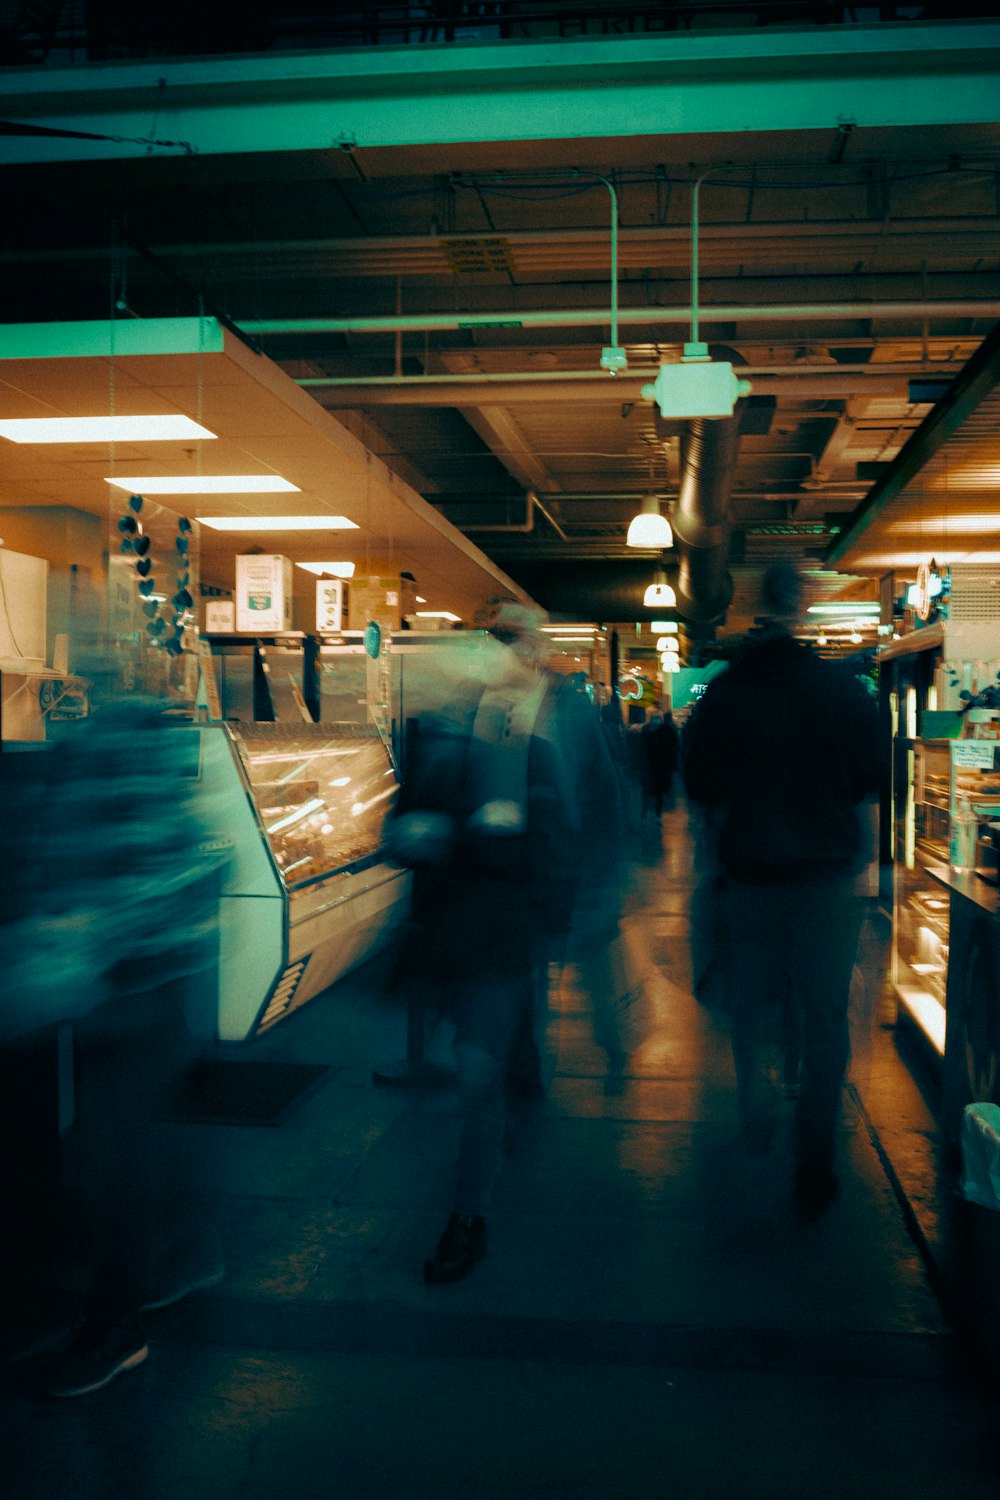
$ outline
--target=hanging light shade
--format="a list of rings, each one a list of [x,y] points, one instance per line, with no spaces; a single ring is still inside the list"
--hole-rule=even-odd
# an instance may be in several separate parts
[[[643,497],[640,511],[631,521],[627,532],[626,545],[631,547],[648,549],[652,548],[661,549],[671,547],[673,543],[673,534],[669,521],[661,514],[659,500],[655,494],[649,494]]]
[[[673,608],[676,604],[676,593],[666,580],[666,574],[661,567],[656,573],[654,580],[646,589],[643,601],[644,607],[651,608]]]
[[[675,652],[663,652],[660,657],[660,661],[662,670],[667,673],[677,673],[680,669],[680,660],[679,655]]]

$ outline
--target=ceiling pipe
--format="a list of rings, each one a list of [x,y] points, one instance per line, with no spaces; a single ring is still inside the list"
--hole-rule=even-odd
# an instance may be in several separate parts
[[[682,619],[697,631],[720,623],[732,599],[733,587],[728,565],[731,518],[730,499],[738,456],[740,425],[746,406],[742,399],[736,403],[732,417],[691,419],[684,427],[680,489],[672,520],[678,559],[677,610]],[[743,366],[739,354],[724,346],[711,346],[710,357]],[[667,423],[655,412],[657,432],[661,437],[670,436],[676,424]]]
[[[345,376],[298,377],[295,382],[304,388],[375,387],[390,384],[418,388],[429,383],[460,386],[488,380],[492,383],[509,384],[520,382],[539,384],[559,380],[606,383],[606,373],[601,370],[579,370],[440,372],[419,375]],[[958,373],[963,367],[963,362],[947,360],[935,361],[912,360],[856,363],[829,362],[814,367],[804,363],[747,365],[744,372],[750,376],[802,376],[815,381],[830,372],[840,375],[921,375]],[[659,365],[633,367],[628,378],[619,376],[619,384],[625,379],[654,379],[659,370]]]
[[[529,489],[525,494],[526,518],[523,523],[487,524],[461,525],[459,529],[464,533],[508,533],[529,534],[535,530],[535,516],[538,511],[549,523],[562,541],[569,541],[568,536],[560,525],[542,503],[534,491]]]
[[[296,382],[302,387],[328,393],[322,404],[330,409],[360,406],[459,406],[532,404],[563,401],[579,403],[644,402],[642,389],[649,379],[626,374],[612,380],[602,371],[593,379],[573,373],[503,381],[482,374],[467,381],[433,377],[382,377],[369,380],[303,379]],[[812,399],[878,394],[897,394],[905,387],[906,375],[861,374],[843,375],[834,366],[818,369],[816,375],[762,376],[753,378],[754,395],[799,395]]]
[[[467,331],[476,329],[590,326],[598,327],[608,325],[607,308],[492,311],[488,313],[420,313],[340,318],[237,320],[244,333],[255,335],[330,333],[394,333],[398,331]],[[801,304],[702,306],[699,317],[703,323],[878,319],[968,318],[993,320],[1000,316],[1000,301],[963,299],[944,301],[856,302]],[[669,307],[651,306],[617,309],[617,324],[649,325],[670,323],[688,327],[692,310],[686,306]]]

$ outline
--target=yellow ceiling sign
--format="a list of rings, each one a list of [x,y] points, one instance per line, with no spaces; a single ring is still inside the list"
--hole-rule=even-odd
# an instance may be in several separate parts
[[[515,268],[510,256],[507,239],[500,237],[464,238],[442,239],[439,244],[445,255],[451,270],[456,273],[509,272]]]

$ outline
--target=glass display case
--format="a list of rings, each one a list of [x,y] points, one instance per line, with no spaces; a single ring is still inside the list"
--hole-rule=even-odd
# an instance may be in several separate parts
[[[897,835],[894,865],[893,982],[902,1010],[914,1021],[941,1057],[945,1054],[949,962],[951,951],[950,897],[956,879],[990,882],[995,878],[995,867],[987,868],[986,859],[992,843],[988,828],[1000,815],[1000,745],[991,741],[914,739],[906,742],[905,783],[896,799]]]
[[[380,845],[383,822],[396,793],[396,779],[385,748],[375,728],[353,723],[326,724],[291,727],[258,724],[233,729],[233,737],[279,874],[287,890],[293,893],[339,869],[357,869],[376,857]]]
[[[943,1055],[945,1036],[945,1005],[949,947],[949,899],[947,890],[934,877],[935,871],[947,871],[951,831],[950,806],[950,742],[910,740],[906,748],[904,797],[897,797],[896,846],[894,862],[893,940],[893,983],[901,1009],[916,1023],[939,1055]]]
[[[241,1041],[273,1026],[378,950],[408,910],[410,874],[386,863],[381,856],[383,824],[398,788],[390,757],[377,731],[364,725],[248,723],[244,725],[205,724],[194,727],[202,739],[199,784],[204,800],[204,818],[232,847],[221,899],[218,1038]]]

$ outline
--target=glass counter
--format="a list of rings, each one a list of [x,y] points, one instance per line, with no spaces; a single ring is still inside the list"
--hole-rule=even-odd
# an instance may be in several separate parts
[[[285,888],[291,892],[344,868],[356,868],[379,857],[384,822],[395,797],[397,782],[387,751],[375,728],[353,723],[290,726],[259,724],[231,728],[263,830]]]

